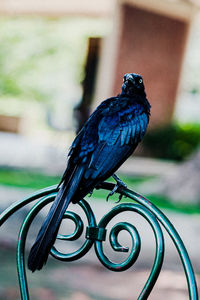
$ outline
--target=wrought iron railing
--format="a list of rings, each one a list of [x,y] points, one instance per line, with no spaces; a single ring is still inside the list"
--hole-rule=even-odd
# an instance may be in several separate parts
[[[119,187],[117,191],[121,196],[126,196],[135,203],[121,203],[110,210],[107,214],[103,216],[98,225],[95,216],[90,206],[87,201],[81,200],[78,204],[83,210],[86,216],[88,224],[86,230],[85,242],[77,251],[66,254],[61,253],[54,246],[51,250],[51,255],[57,259],[64,261],[74,261],[84,256],[91,248],[94,244],[95,251],[98,258],[103,265],[110,270],[118,272],[126,270],[132,266],[137,259],[140,252],[141,243],[140,236],[135,226],[126,222],[121,222],[112,227],[109,237],[110,244],[115,251],[129,253],[128,257],[121,263],[113,263],[104,253],[103,244],[106,239],[106,228],[111,219],[122,212],[128,211],[132,211],[139,214],[148,221],[154,233],[156,244],[156,251],[153,266],[148,279],[138,299],[142,300],[147,299],[152,290],[161,271],[164,255],[164,242],[163,233],[160,225],[163,226],[171,238],[176,247],[182,262],[187,280],[189,295],[190,300],[198,300],[198,295],[194,272],[186,249],[179,235],[173,225],[161,211],[146,198],[124,187]],[[58,190],[57,186],[53,186],[39,191],[27,198],[16,202],[6,209],[0,216],[0,226],[13,214],[18,210],[27,204],[35,200],[39,199],[26,216],[21,226],[19,233],[17,247],[17,266],[20,290],[21,292],[21,299],[25,300],[29,299],[29,295],[24,256],[25,252],[25,246],[28,230],[33,220],[43,207],[53,201]],[[59,234],[56,238],[69,241],[76,240],[82,235],[84,225],[82,220],[79,215],[74,212],[68,211],[64,214],[64,218],[71,219],[75,224],[75,229],[73,233],[69,235],[63,235]],[[121,230],[125,230],[129,233],[132,240],[132,248],[122,247],[118,241],[118,235]],[[98,186],[98,189],[113,190],[114,184],[105,182]]]

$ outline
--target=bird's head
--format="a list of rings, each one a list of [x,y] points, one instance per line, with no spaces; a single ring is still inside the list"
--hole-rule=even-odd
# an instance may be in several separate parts
[[[133,95],[141,94],[145,94],[143,80],[142,76],[138,74],[132,73],[126,73],[123,78],[122,93],[122,94]]]

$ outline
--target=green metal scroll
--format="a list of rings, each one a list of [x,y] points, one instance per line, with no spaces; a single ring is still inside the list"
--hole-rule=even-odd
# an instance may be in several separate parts
[[[194,272],[186,249],[179,235],[174,227],[165,215],[154,205],[147,199],[140,195],[124,187],[120,187],[117,191],[120,195],[128,197],[134,203],[124,203],[117,205],[104,215],[98,225],[95,216],[88,202],[83,199],[78,204],[82,209],[86,216],[87,222],[85,241],[79,249],[71,253],[61,253],[54,246],[51,250],[51,255],[55,258],[64,261],[73,261],[81,258],[94,246],[96,254],[100,262],[107,268],[112,271],[118,272],[126,270],[132,266],[139,256],[141,245],[141,240],[138,231],[134,225],[126,222],[120,222],[114,225],[111,230],[109,236],[109,242],[114,251],[123,252],[128,252],[128,256],[122,263],[114,263],[105,255],[103,246],[107,239],[107,226],[112,219],[117,215],[127,211],[135,212],[143,217],[149,224],[154,234],[156,246],[156,251],[152,269],[143,289],[137,300],[143,300],[147,299],[152,290],[161,271],[164,255],[164,240],[162,230],[160,225],[162,225],[170,236],[176,247],[182,262],[187,279],[189,295],[189,300],[198,300],[198,295]],[[21,226],[18,238],[17,249],[17,266],[20,290],[22,300],[29,300],[29,295],[24,256],[25,252],[25,245],[28,232],[32,222],[42,208],[54,200],[58,190],[57,186],[53,186],[39,191],[31,196],[20,201],[16,202],[6,209],[0,216],[0,226],[13,214],[19,209],[34,200],[39,200],[31,209],[25,218]],[[71,219],[75,223],[75,228],[73,233],[69,235],[64,235],[58,234],[57,239],[72,241],[77,239],[82,235],[84,226],[83,222],[79,215],[71,211],[67,211],[62,219]],[[131,238],[132,244],[131,249],[122,246],[118,240],[118,234],[123,230],[127,231]],[[96,187],[99,189],[112,190],[115,184],[105,182]]]

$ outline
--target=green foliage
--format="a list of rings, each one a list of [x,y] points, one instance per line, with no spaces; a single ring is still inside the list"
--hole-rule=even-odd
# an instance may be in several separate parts
[[[144,146],[147,150],[149,155],[153,157],[181,161],[183,160],[200,146],[200,125],[189,124],[185,125],[172,124],[170,125],[152,130],[147,134],[143,142]]]
[[[200,209],[199,205],[190,204],[186,203],[180,203],[171,201],[170,199],[165,196],[161,195],[147,195],[147,197],[153,204],[157,206],[161,209],[166,209],[174,211],[181,213],[190,214],[200,214]]]
[[[57,184],[58,184],[61,178],[60,176],[56,176],[48,175],[38,172],[31,170],[14,169],[6,168],[0,168],[0,185],[32,189],[36,190]],[[160,208],[163,209],[163,208],[182,213],[193,214],[200,214],[200,210],[199,206],[187,204],[177,203],[171,201],[166,197],[162,195],[146,195],[150,201]],[[120,175],[120,178],[127,184],[128,188],[132,189],[136,191],[139,185],[147,181],[152,179],[152,176],[136,176],[138,177],[130,176]],[[105,201],[109,191],[103,190],[94,190],[92,197],[95,201]],[[113,202],[118,201],[118,194],[116,193],[108,200]],[[130,199],[124,197],[122,202],[130,202]],[[112,178],[108,178],[110,182],[115,182]]]
[[[8,169],[10,168],[0,168],[0,184],[8,186],[12,186],[17,187],[35,189],[40,189],[49,186],[53,185],[58,184],[61,178],[57,176],[53,176],[44,174],[30,170]]]
[[[53,185],[58,184],[61,178],[62,177],[58,176],[49,175],[31,170],[22,169],[4,168],[0,168],[0,184],[11,186],[26,188],[38,189]],[[130,186],[139,184],[144,182],[150,178],[153,178],[151,177],[138,177],[122,176],[122,180],[123,180]],[[108,192],[100,191],[103,193],[99,194],[98,192],[98,197],[104,197],[107,193]],[[115,182],[112,178],[110,181]]]
[[[108,22],[90,18],[73,18],[21,17],[5,17],[0,19],[0,97],[6,98],[7,97],[29,100],[52,101],[62,96],[66,97],[70,95],[74,89],[74,84],[78,85],[81,80],[82,73],[87,44],[87,40],[88,36],[103,36],[109,28]]]

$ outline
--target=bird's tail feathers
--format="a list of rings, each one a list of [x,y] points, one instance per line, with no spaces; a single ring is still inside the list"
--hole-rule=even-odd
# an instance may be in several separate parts
[[[73,196],[77,189],[83,173],[83,166],[78,166],[71,175],[67,183],[63,182],[54,201],[46,218],[39,232],[35,242],[31,249],[28,259],[28,267],[33,273],[36,269],[40,270],[46,262],[50,251],[56,239],[57,234],[59,229],[62,218]]]

